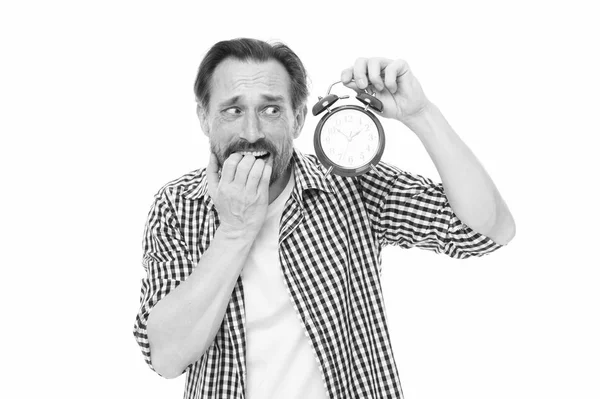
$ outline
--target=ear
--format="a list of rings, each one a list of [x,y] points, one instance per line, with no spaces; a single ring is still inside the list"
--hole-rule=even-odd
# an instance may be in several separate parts
[[[293,133],[293,138],[296,139],[298,138],[300,134],[304,124],[307,113],[307,109],[306,105],[303,105],[297,112],[295,116],[295,129]]]
[[[197,105],[196,112],[200,122],[201,128],[206,136],[209,136],[209,127],[207,111],[198,102]]]

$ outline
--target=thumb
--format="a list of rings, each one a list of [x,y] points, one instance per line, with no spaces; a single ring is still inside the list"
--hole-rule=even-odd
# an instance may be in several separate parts
[[[359,88],[354,80],[351,81],[347,83],[344,83],[344,87],[345,86],[353,90],[358,94],[366,93],[372,95],[374,94],[372,93],[378,93],[382,92],[376,89],[371,83],[369,83],[366,89],[363,89]]]
[[[211,151],[210,156],[209,163],[206,170],[207,176],[207,180],[208,184],[207,186],[210,197],[214,199],[215,193],[216,195],[218,185],[220,180],[218,163],[216,155]]]
[[[345,86],[355,91],[356,91],[357,94],[359,94],[364,92],[365,91],[359,88],[358,87],[354,80],[349,81],[351,82],[344,83],[344,87]]]

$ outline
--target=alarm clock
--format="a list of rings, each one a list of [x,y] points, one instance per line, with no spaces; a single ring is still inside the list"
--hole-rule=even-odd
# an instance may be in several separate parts
[[[330,93],[333,86],[343,82],[339,81],[331,85],[325,97],[319,97],[319,101],[312,107],[313,116],[326,112],[316,126],[314,137],[315,153],[319,161],[326,169],[325,177],[331,173],[342,176],[351,177],[358,176],[372,170],[377,172],[376,167],[382,156],[385,145],[385,137],[383,128],[377,116],[372,113],[370,108],[382,113],[383,103],[375,97],[375,93],[360,92],[356,97],[364,106],[344,105],[331,108],[339,99],[349,99],[349,95],[339,96]]]

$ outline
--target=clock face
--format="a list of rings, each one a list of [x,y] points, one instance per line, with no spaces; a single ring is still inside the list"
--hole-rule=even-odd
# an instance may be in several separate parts
[[[380,138],[377,126],[373,120],[365,113],[357,109],[344,109],[333,113],[325,120],[321,128],[320,143],[322,149],[326,157],[336,164],[344,168],[359,168],[366,165],[377,155],[380,145]]]

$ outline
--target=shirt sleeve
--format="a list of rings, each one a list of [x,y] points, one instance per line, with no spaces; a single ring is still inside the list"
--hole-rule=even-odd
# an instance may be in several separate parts
[[[146,362],[152,370],[156,371],[152,365],[150,349],[147,333],[147,321],[150,313],[154,306],[171,291],[175,288],[192,272],[194,264],[180,230],[180,227],[166,189],[163,189],[156,194],[154,202],[149,212],[145,228],[143,240],[143,255],[142,262],[146,275],[141,281],[140,307],[136,317],[133,332],[135,338],[140,347]]]
[[[441,183],[436,183],[427,178],[405,172],[381,162],[378,167],[380,175],[370,171],[370,178],[362,182],[366,205],[376,234],[382,247],[389,244],[407,248],[417,247],[461,259],[489,254],[502,246],[491,239],[475,231],[460,221],[451,208]]]

